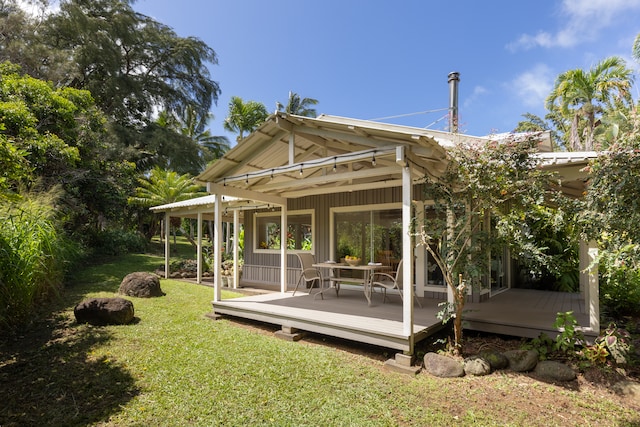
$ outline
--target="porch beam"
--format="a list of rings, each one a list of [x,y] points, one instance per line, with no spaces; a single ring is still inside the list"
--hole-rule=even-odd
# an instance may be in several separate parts
[[[233,176],[228,176],[219,179],[214,183],[208,183],[208,185],[218,185],[231,184],[237,182],[243,182],[249,179],[253,180],[259,178],[268,178],[277,175],[296,173],[301,170],[318,169],[325,167],[332,167],[338,164],[346,164],[364,160],[371,160],[374,154],[378,157],[395,154],[396,146],[386,146],[382,148],[370,149],[343,155],[330,156],[322,159],[318,159],[310,162],[299,162],[287,165],[271,168],[264,169],[254,172]],[[222,194],[227,193],[223,190]],[[234,195],[229,193],[226,195]]]
[[[344,141],[373,148],[386,146],[390,144],[406,144],[410,143],[406,139],[400,138],[390,138],[375,136],[360,136],[355,133],[351,134],[322,128],[313,128],[294,125],[293,130],[298,134],[304,135],[305,134],[320,136],[327,139],[331,139],[339,141]]]
[[[310,195],[311,194],[316,195],[355,191],[386,188],[402,187],[402,179],[390,179],[388,180],[356,184],[345,184],[337,183],[335,185],[324,187],[318,187],[311,189],[292,191],[286,191],[281,193],[282,197],[292,198],[296,198]]]
[[[293,187],[307,187],[319,184],[325,184],[329,181],[341,181],[355,179],[360,179],[381,176],[386,176],[399,173],[399,170],[397,166],[392,166],[390,167],[368,168],[353,172],[344,172],[336,173],[330,172],[326,175],[315,177],[307,177],[303,179],[299,179],[294,182],[273,182],[260,186],[253,187],[254,190],[259,191],[272,191],[280,189],[289,189]]]
[[[216,199],[216,208],[221,204],[217,201],[223,195],[262,202],[281,206],[286,205],[287,201],[286,198],[254,191],[230,186],[226,186],[214,183],[207,183],[207,191],[218,196]]]

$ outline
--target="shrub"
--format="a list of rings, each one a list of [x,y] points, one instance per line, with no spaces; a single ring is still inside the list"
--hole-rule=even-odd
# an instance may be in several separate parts
[[[147,239],[140,233],[133,231],[121,229],[108,229],[106,230],[90,232],[84,239],[86,243],[96,254],[109,255],[120,255],[130,253],[143,253],[147,247]]]
[[[600,301],[610,314],[617,317],[621,316],[634,315],[640,314],[640,267],[636,263],[640,256],[640,246],[629,244],[618,250],[606,250],[602,252],[599,261],[600,279]]]
[[[23,323],[41,299],[56,295],[71,264],[80,255],[79,246],[70,241],[62,232],[54,213],[52,194],[37,196],[27,196],[14,202],[0,205],[0,260],[0,329],[9,329]]]

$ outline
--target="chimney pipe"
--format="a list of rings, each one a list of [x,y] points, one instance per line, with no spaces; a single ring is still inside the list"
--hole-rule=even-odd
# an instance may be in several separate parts
[[[448,74],[448,81],[450,90],[449,119],[449,129],[451,133],[458,133],[458,87],[460,79],[458,72],[452,72]]]

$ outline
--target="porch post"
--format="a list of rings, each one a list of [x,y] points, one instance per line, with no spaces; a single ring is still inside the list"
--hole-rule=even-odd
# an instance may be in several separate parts
[[[594,332],[599,333],[600,328],[599,315],[599,298],[598,265],[594,262],[598,255],[598,249],[595,241],[587,241],[580,240],[580,290],[585,302],[585,306],[589,319],[589,326]]]
[[[287,280],[287,232],[288,228],[287,221],[287,206],[282,204],[281,211],[281,236],[280,234],[281,243],[281,293],[286,293],[288,285]]]
[[[221,300],[221,291],[220,286],[221,282],[220,278],[221,274],[222,241],[222,219],[221,198],[220,193],[215,193],[214,214],[214,237],[213,241],[214,259],[214,302],[217,302]]]
[[[234,249],[233,251],[234,267],[233,271],[234,277],[233,284],[234,282],[233,288],[238,288],[239,286],[240,275],[239,272],[239,244],[238,239],[239,231],[239,210],[233,210],[233,245]]]
[[[202,281],[202,213],[198,211],[197,218],[197,282],[199,285]]]
[[[421,248],[416,251],[416,270],[415,274],[416,278],[416,287],[415,292],[418,297],[424,297],[425,285],[427,281],[426,266],[427,262],[426,257],[427,252],[425,248]],[[418,224],[423,224],[424,218],[425,205],[423,201],[416,201],[416,218]],[[411,246],[415,248],[415,244]]]
[[[170,274],[169,260],[170,256],[170,214],[168,210],[165,214],[165,219],[164,223],[165,231],[165,240],[164,244],[165,258],[165,278],[168,279]]]
[[[403,331],[404,335],[409,337],[409,349],[408,354],[413,354],[414,350],[413,317],[414,292],[413,291],[413,265],[414,263],[412,238],[410,234],[410,229],[412,210],[412,195],[413,189],[411,175],[411,165],[408,161],[402,169],[402,218],[403,238],[402,242],[403,252],[403,291],[404,295],[403,300]]]

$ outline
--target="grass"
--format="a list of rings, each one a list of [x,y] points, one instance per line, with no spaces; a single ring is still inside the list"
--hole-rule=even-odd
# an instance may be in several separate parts
[[[35,323],[21,336],[0,344],[0,426],[38,425],[83,426],[191,426],[214,425],[236,426],[257,425],[291,426],[502,425],[632,425],[640,420],[633,408],[621,406],[614,396],[536,382],[525,375],[497,373],[487,377],[471,377],[444,380],[421,374],[414,378],[382,370],[385,349],[376,349],[378,354],[359,351],[355,346],[320,337],[295,343],[279,340],[270,333],[271,329],[228,319],[213,321],[203,316],[211,310],[212,288],[171,280],[161,281],[165,297],[146,299],[133,298],[137,322],[124,326],[97,327],[75,324],[72,308],[83,298],[90,296],[114,296],[122,277],[132,271],[154,270],[162,261],[161,256],[127,255],[88,267],[77,274],[72,285],[50,316]],[[234,297],[233,293],[223,293],[223,297]]]

